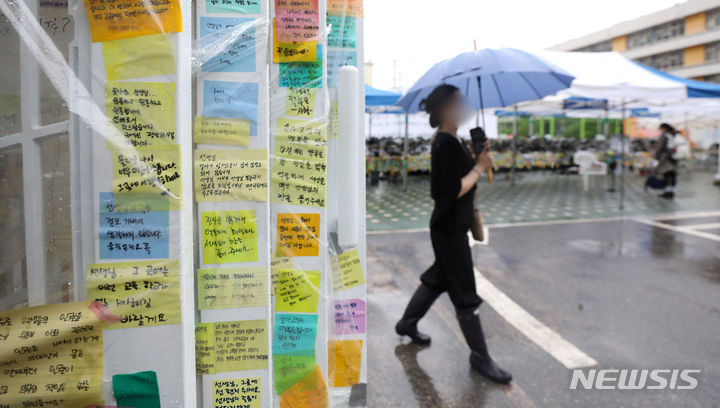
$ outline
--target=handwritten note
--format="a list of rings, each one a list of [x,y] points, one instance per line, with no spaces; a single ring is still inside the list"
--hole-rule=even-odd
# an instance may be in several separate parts
[[[96,300],[108,307],[111,312],[122,317],[122,321],[105,327],[109,329],[154,326],[181,323],[180,301],[179,263],[176,259],[165,261],[140,261],[132,262],[91,264],[87,265],[86,286],[89,299]]]
[[[313,207],[325,207],[326,203],[327,169],[326,159],[327,137],[327,125],[323,122],[315,122],[293,119],[279,118],[277,124],[272,172],[271,189],[271,202]]]
[[[253,14],[261,14],[261,0],[205,0],[207,13],[230,13]]]
[[[175,84],[158,82],[107,82],[106,87],[106,114],[109,121],[124,137],[127,145],[138,147],[148,147],[172,145],[176,143],[176,125]],[[108,138],[107,147],[113,149],[119,147],[112,145]]]
[[[322,47],[318,45],[316,51],[316,59],[311,62],[293,62],[281,63],[279,66],[279,87],[291,87],[318,88],[322,87],[323,69]]]
[[[237,146],[248,146],[250,139],[250,121],[246,119],[218,118],[199,117],[195,117],[194,138],[195,143],[204,144],[232,145]]]
[[[264,369],[268,367],[268,343],[267,320],[248,320],[239,321],[208,323],[199,323],[196,328],[196,365],[198,374],[212,374],[225,372]]]
[[[345,290],[365,283],[365,280],[361,262],[359,258],[357,250],[353,249],[345,252],[335,257],[331,257],[332,282],[334,292]]]
[[[285,269],[294,269],[294,263],[291,257],[278,257],[272,256],[270,264],[271,266],[271,285],[272,283],[271,291],[271,295],[276,295],[277,279],[279,275],[279,271]]]
[[[280,312],[313,313],[317,313],[321,275],[321,271],[306,271],[290,269],[284,269],[278,271],[275,311]]]
[[[275,8],[277,39],[280,42],[317,42],[319,31],[319,23],[318,0],[275,0]]]
[[[254,210],[238,210],[231,211],[202,212],[202,251],[204,264],[220,264],[258,261],[257,242],[257,230],[256,215]]]
[[[356,19],[353,17],[346,17],[327,15],[327,25],[331,27],[331,30],[328,35],[328,47],[349,48],[356,48]]]
[[[339,69],[344,66],[352,66],[357,67],[357,51],[339,50],[328,50],[327,57],[327,82],[329,88],[336,88]]]
[[[246,18],[212,17],[200,17],[201,44],[205,47],[212,47],[214,52],[217,48],[218,53],[202,65],[202,72],[256,72],[255,20]],[[234,38],[231,42],[227,44],[229,38]]]
[[[277,394],[281,394],[314,370],[317,363],[315,355],[283,355],[273,354],[273,369],[275,390]]]
[[[316,97],[316,89],[312,88],[289,88],[287,96],[285,112],[285,116],[292,116],[310,118],[313,116],[314,112]]]
[[[354,385],[360,381],[362,354],[362,340],[330,340],[328,344],[328,361],[329,381],[331,387],[348,387]]]
[[[123,0],[84,0],[88,16],[91,36],[93,42],[99,42],[124,38],[143,36],[149,34],[182,32],[182,21],[179,0],[142,1],[130,2]]]
[[[258,114],[258,83],[254,82],[244,82],[210,81],[206,80],[203,84],[203,117],[245,119],[250,121],[250,136],[257,136]]]
[[[278,40],[277,20],[273,18],[273,63],[302,62],[310,62],[317,61],[317,41],[287,42],[282,42]]]
[[[240,201],[246,200],[259,201],[267,201],[268,187],[268,155],[266,149],[253,149],[231,150],[195,150],[194,154],[196,201],[201,202]]]
[[[51,406],[82,407],[93,404],[102,404],[101,388],[103,369],[103,340],[101,322],[88,308],[88,302],[56,304],[11,310],[0,313],[0,365],[2,369],[2,380],[0,384],[0,406],[12,408]]]
[[[213,380],[213,408],[261,408],[261,378],[255,377],[253,378],[227,379],[217,380]]]
[[[338,128],[339,124],[338,107],[338,102],[333,100],[330,104],[329,117],[329,121],[328,126],[330,138],[337,141],[339,132]]]
[[[172,74],[176,73],[176,69],[172,42],[169,35],[161,34],[142,36],[103,42],[102,47],[105,65],[107,80],[112,81]]]
[[[273,338],[273,355],[315,355],[315,342],[318,316],[313,314],[276,313]]]
[[[316,213],[305,213],[301,214],[285,213],[278,213],[277,218],[276,256],[282,257],[301,256],[319,256],[319,238],[320,214]]]
[[[327,386],[321,370],[319,366],[315,366],[315,368],[291,387],[280,394],[280,408],[329,408],[329,402]]]
[[[328,0],[327,10],[329,15],[336,16],[344,16],[363,17],[363,0]]]
[[[268,305],[267,286],[267,267],[246,267],[244,268],[226,268],[198,269],[197,274],[198,308],[202,310],[263,306]]]
[[[164,148],[139,148],[131,152],[113,152],[113,192],[116,200],[123,200],[125,196],[139,194],[149,202],[148,207],[154,208],[153,200],[161,203],[156,206],[168,206],[164,199],[169,200],[169,208],[173,210],[182,208],[182,189],[180,145],[170,145]]]
[[[362,299],[343,299],[333,301],[333,323],[332,332],[336,335],[341,335],[360,334],[366,332],[366,302]]]
[[[100,219],[99,234],[100,259],[131,259],[154,258],[167,258],[169,250],[169,215],[168,211],[132,212],[116,213],[113,193],[100,193]]]

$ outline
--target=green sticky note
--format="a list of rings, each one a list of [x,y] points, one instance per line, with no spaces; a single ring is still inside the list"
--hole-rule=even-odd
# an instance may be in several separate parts
[[[113,375],[113,392],[118,406],[138,408],[161,408],[158,383],[157,382],[157,376],[155,371],[145,371],[131,374],[123,374]]]

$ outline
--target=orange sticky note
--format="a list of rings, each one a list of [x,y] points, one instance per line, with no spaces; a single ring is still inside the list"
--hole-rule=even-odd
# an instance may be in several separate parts
[[[328,346],[328,364],[330,387],[348,387],[360,382],[360,377],[362,354],[362,340],[330,340]]]
[[[277,217],[277,225],[276,256],[280,257],[303,256],[319,256],[319,243],[320,213],[305,213],[301,214],[285,213],[279,213]]]
[[[179,0],[141,1],[113,0],[84,0],[88,16],[92,42],[99,42],[140,36],[152,34],[182,32],[182,21]]]
[[[273,63],[300,62],[313,62],[317,60],[317,41],[291,42],[281,42],[277,41],[277,27],[276,20],[273,18]]]
[[[325,408],[329,407],[328,392],[320,367],[316,366],[315,370],[299,381],[280,395],[280,408]]]
[[[335,16],[363,17],[363,0],[328,0],[327,7],[328,15]]]

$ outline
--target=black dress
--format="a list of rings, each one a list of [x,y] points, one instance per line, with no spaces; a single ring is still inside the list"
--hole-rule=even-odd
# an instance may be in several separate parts
[[[421,281],[427,286],[439,292],[447,291],[456,309],[476,308],[483,302],[476,292],[472,257],[467,235],[474,218],[474,201],[475,187],[458,199],[458,195],[461,189],[461,179],[470,172],[475,163],[468,149],[454,135],[438,132],[432,144],[431,156],[431,195],[435,203],[430,222],[430,234],[436,262],[421,276]]]

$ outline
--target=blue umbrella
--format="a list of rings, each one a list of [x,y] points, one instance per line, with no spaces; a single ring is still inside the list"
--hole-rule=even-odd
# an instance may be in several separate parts
[[[458,87],[473,107],[481,110],[487,108],[512,106],[524,101],[540,99],[569,87],[574,78],[570,74],[542,59],[524,51],[508,48],[487,49],[463,53],[453,58],[439,62],[421,77],[397,103],[409,113],[419,112],[418,104],[424,98],[438,85],[449,84]]]

